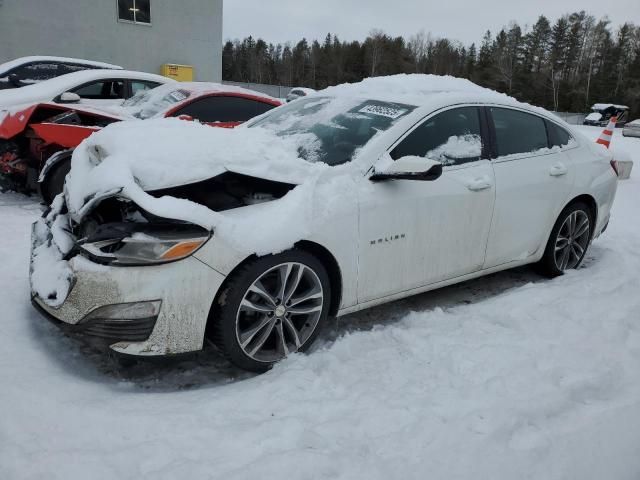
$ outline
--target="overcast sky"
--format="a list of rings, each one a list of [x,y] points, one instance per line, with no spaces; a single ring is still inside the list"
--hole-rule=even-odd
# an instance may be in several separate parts
[[[439,0],[282,0],[225,0],[224,5],[224,40],[242,38],[251,35],[262,38],[268,42],[296,42],[302,38],[323,40],[328,32],[335,33],[343,40],[363,40],[371,29],[381,29],[393,36],[402,35],[406,37],[422,29],[436,36],[460,40],[465,44],[480,43],[485,30],[497,31],[512,20],[516,20],[521,26],[532,25],[541,13],[553,20],[565,13],[584,10],[598,17],[608,15],[614,25],[619,25],[628,20],[640,25],[640,0],[529,0],[525,2],[517,0]]]

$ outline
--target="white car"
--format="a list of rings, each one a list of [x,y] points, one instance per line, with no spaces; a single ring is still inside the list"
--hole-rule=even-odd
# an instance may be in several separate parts
[[[17,88],[51,79],[66,74],[84,70],[97,69],[123,69],[120,66],[106,63],[74,58],[47,56],[29,56],[19,58],[0,64],[0,90]]]
[[[610,153],[549,113],[456,78],[413,75],[370,79],[358,84],[335,87],[276,109],[234,130],[214,129],[173,119],[115,124],[90,137],[76,150],[64,197],[59,196],[46,217],[34,224],[31,269],[32,298],[36,307],[65,328],[87,338],[100,340],[117,353],[138,356],[170,355],[200,350],[210,338],[235,365],[262,372],[292,352],[307,350],[330,315],[340,315],[520,265],[537,263],[550,277],[580,266],[592,241],[606,229],[618,184]],[[146,149],[139,149],[138,139],[145,138]]]
[[[98,106],[118,105],[139,91],[151,89],[163,84],[170,83],[175,81],[163,76],[136,71],[96,69],[75,72],[16,89],[0,90],[0,110],[10,110],[30,105],[44,102],[65,103],[77,103]]]
[[[640,138],[640,118],[631,122],[626,123],[623,130],[623,136],[628,137],[636,137]]]

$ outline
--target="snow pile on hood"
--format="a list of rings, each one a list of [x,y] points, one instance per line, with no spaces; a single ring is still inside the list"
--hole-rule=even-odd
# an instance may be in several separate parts
[[[298,146],[293,139],[282,138],[264,128],[221,129],[175,119],[156,119],[144,121],[134,121],[115,124],[91,136],[76,149],[73,155],[71,172],[67,179],[66,192],[67,206],[72,217],[78,222],[94,199],[116,194],[128,198],[149,212],[162,217],[188,221],[211,230],[221,222],[221,216],[199,204],[170,197],[156,198],[145,192],[194,183],[215,177],[227,171],[270,180],[293,184],[300,184],[328,169],[328,165],[307,163],[298,156]]]

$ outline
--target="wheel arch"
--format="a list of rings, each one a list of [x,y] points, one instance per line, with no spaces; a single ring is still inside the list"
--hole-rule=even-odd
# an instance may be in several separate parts
[[[298,242],[294,245],[294,249],[302,250],[316,257],[323,265],[327,270],[331,287],[331,293],[329,315],[333,316],[337,315],[342,299],[342,274],[338,262],[328,249],[320,244],[307,240],[303,240]],[[209,312],[209,317],[207,321],[205,336],[209,335],[213,326],[212,317],[211,316],[216,307],[221,296],[226,290],[229,282],[246,264],[259,258],[255,253],[247,257],[231,270],[215,294]]]
[[[337,315],[342,299],[342,274],[338,262],[331,252],[325,247],[317,243],[310,241],[304,240],[296,243],[295,247],[305,251],[313,255],[324,265],[327,270],[331,286],[331,294],[329,315],[333,316]]]
[[[594,225],[594,229],[597,224],[598,220],[598,206],[596,201],[594,197],[588,194],[582,194],[575,197],[570,201],[566,205],[563,209],[564,210],[568,207],[577,203],[585,203],[589,207],[592,218]]]

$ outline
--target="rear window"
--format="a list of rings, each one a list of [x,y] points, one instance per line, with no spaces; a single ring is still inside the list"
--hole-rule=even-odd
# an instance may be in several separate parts
[[[497,147],[497,153],[498,157],[510,155],[533,153],[545,148],[549,147],[545,122],[542,118],[532,114],[510,109],[491,107],[491,112],[495,128]]]
[[[547,127],[549,135],[549,142],[551,147],[566,147],[571,143],[572,139],[571,135],[563,128],[553,122],[547,121]]]

